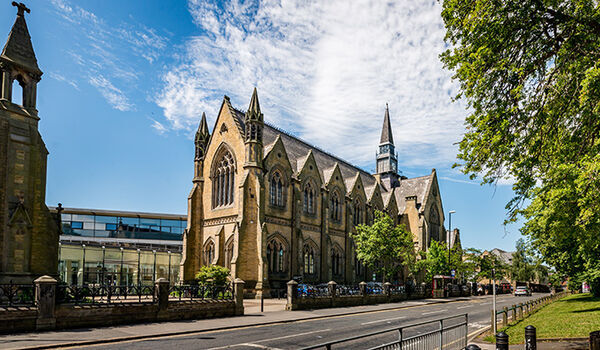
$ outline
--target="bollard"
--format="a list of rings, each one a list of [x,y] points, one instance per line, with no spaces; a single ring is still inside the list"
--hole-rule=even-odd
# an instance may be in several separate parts
[[[500,332],[496,334],[496,350],[509,350],[509,337],[506,333],[502,332]]]
[[[536,343],[537,345],[536,334],[536,329],[533,325],[529,325],[525,327],[525,350],[536,350],[537,348]]]
[[[600,350],[600,329],[599,331],[595,331],[590,333],[589,341],[590,345],[590,350]]]
[[[466,350],[480,350],[482,349],[478,346],[474,344],[472,344],[468,345],[465,349]]]

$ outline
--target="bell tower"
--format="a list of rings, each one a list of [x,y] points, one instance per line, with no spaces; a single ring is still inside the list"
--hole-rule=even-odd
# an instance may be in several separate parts
[[[389,112],[389,108],[386,102],[386,107],[380,141],[379,148],[377,154],[376,172],[380,177],[382,183],[389,189],[399,186],[399,178],[397,166],[397,157],[394,144]]]
[[[37,83],[41,80],[42,72],[38,66],[25,19],[25,14],[31,11],[22,3],[12,2],[13,6],[17,7],[17,16],[0,56],[1,89],[0,94],[0,189],[0,267],[0,283],[5,283],[11,280],[16,283],[28,283],[41,275],[57,276],[59,231],[60,219],[49,212],[45,202],[47,158],[48,152],[38,130],[39,119],[36,105]],[[13,87],[22,88],[22,105],[17,104]]]

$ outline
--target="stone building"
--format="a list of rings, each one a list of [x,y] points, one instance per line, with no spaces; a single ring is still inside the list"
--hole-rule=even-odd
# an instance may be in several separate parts
[[[1,87],[0,96],[0,283],[9,282],[30,282],[41,275],[57,276],[59,229],[56,216],[51,215],[45,203],[47,150],[38,129],[39,116],[36,107],[36,92],[42,73],[38,66],[25,19],[25,12],[29,12],[25,5],[12,2],[18,9],[17,17],[0,56]],[[17,104],[17,92],[22,94],[22,105]]]
[[[272,288],[283,288],[289,279],[296,278],[313,283],[335,280],[339,283],[353,283],[372,279],[372,275],[356,258],[350,234],[357,224],[373,222],[374,210],[386,211],[398,223],[404,224],[414,235],[415,249],[426,250],[431,240],[445,241],[444,217],[435,169],[428,175],[410,179],[399,175],[388,107],[386,107],[377,160],[377,174],[371,174],[276,127],[265,123],[255,88],[246,113],[233,108],[229,98],[225,95],[211,134],[204,113],[195,138],[195,153],[193,187],[188,198],[188,225],[184,235],[184,247],[181,277],[190,281],[202,265],[217,264],[230,268],[233,277],[245,280],[248,294],[258,295]]]

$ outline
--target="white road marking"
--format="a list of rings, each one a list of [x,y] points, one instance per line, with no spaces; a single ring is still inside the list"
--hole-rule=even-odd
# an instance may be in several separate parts
[[[279,337],[259,340],[251,343],[242,343],[229,345],[221,347],[211,348],[208,350],[214,350],[225,349],[233,347],[246,346],[251,346],[266,349],[272,349],[277,350],[277,348],[264,346],[256,343],[259,343],[273,341],[289,338],[312,334],[317,333],[330,331],[332,329],[325,329],[323,330],[319,330],[308,332],[290,335]]]
[[[268,347],[263,345],[251,343],[245,343],[243,344],[239,344],[239,346],[245,346],[254,347],[262,349],[279,350],[283,350],[281,349],[272,347]],[[238,346],[237,344],[236,346]]]
[[[378,320],[362,323],[360,324],[362,325],[366,325],[376,323],[384,322],[389,321],[402,319],[406,318],[406,316],[402,316],[400,317],[390,318],[386,319]]]
[[[422,313],[422,315],[427,315],[431,314],[444,312],[448,311],[447,309],[443,309],[443,310],[434,311]]]
[[[274,338],[267,339],[256,341],[253,343],[258,343],[271,341],[278,340],[295,337],[300,336],[317,333],[330,331],[332,329],[325,329],[323,330],[319,330],[308,332],[296,334],[285,336]]]
[[[457,309],[462,309],[472,307],[475,305],[464,305],[466,306],[457,307]]]

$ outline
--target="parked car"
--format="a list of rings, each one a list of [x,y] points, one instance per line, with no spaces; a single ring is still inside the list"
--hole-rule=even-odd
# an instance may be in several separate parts
[[[514,294],[516,296],[530,296],[532,295],[531,292],[528,287],[524,286],[517,286],[515,291]]]

